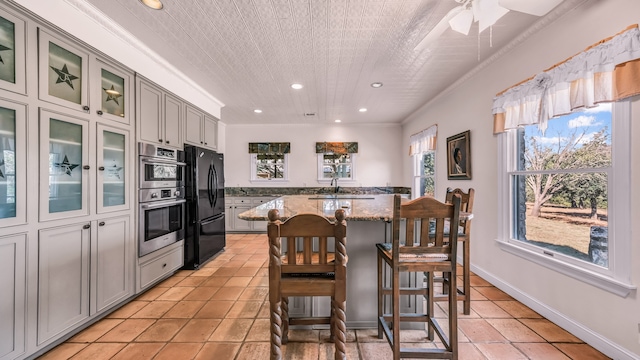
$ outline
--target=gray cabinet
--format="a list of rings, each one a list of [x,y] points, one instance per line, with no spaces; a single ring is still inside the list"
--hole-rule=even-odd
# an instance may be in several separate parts
[[[94,315],[127,298],[133,294],[133,264],[132,257],[135,252],[135,243],[131,237],[129,215],[97,221],[97,235],[91,240],[91,303],[90,314]]]
[[[194,145],[215,150],[217,149],[217,144],[218,120],[212,116],[205,113],[199,109],[189,104],[185,104],[185,142]]]
[[[171,274],[184,265],[184,240],[178,242],[151,253],[139,259],[139,267],[136,290],[140,292],[148,288]]]
[[[89,317],[89,274],[90,252],[90,225],[87,221],[83,223],[70,225],[49,229],[40,230],[38,242],[38,301],[37,324],[37,345],[42,344],[55,337],[69,331]]]
[[[0,283],[2,287],[0,294],[0,335],[0,359],[13,359],[25,351],[25,344],[26,294],[26,256],[27,234],[15,234],[0,238]]]
[[[226,232],[259,232],[266,233],[268,221],[249,221],[238,218],[239,214],[252,208],[273,200],[274,197],[264,196],[259,197],[227,197],[225,201],[226,209]]]
[[[183,104],[181,100],[148,81],[137,77],[136,82],[137,95],[136,98],[137,105],[136,109],[139,140],[147,142],[180,149],[183,147],[182,134],[182,124]]]

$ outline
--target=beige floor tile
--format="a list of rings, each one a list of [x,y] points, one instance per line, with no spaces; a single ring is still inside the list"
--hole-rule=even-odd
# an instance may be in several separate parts
[[[89,345],[82,343],[63,343],[50,351],[46,353],[42,356],[37,359],[42,360],[65,360],[70,358]]]
[[[478,314],[481,318],[512,318],[512,316],[494,303],[493,301],[476,301],[471,303],[471,309]]]
[[[474,288],[472,287],[470,291],[472,303],[477,300],[488,300],[488,299]]]
[[[494,341],[497,342],[506,342],[507,340],[494,328],[484,319],[458,319],[458,327],[470,341],[475,343],[480,342]]]
[[[147,301],[151,301],[155,300],[161,295],[169,289],[168,287],[154,287],[150,289],[139,295],[136,299],[137,300]]]
[[[209,339],[209,341],[228,342],[240,342],[244,340],[254,321],[253,319],[223,319]]]
[[[194,359],[203,346],[203,343],[168,343],[165,347],[161,349],[154,359],[155,360],[185,360]]]
[[[568,332],[546,319],[520,319],[521,322],[530,328],[547,341],[550,342],[562,342],[566,343],[571,342],[580,343],[582,341]]]
[[[243,359],[249,360],[266,359],[270,358],[270,342],[245,342],[241,347],[238,353],[237,358],[238,360]],[[287,359],[286,356],[284,346],[282,350],[283,355],[283,359]],[[300,360],[305,358],[299,357]]]
[[[191,318],[205,305],[206,301],[201,300],[199,301],[180,301],[173,307],[163,315],[163,318]]]
[[[85,343],[93,342],[118,325],[124,321],[121,319],[110,319],[106,318],[99,321],[68,340],[68,342]]]
[[[250,282],[253,278],[250,276],[238,276],[237,273],[227,281],[224,285],[224,287],[247,287]]]
[[[135,339],[136,342],[165,342],[170,341],[177,332],[187,323],[187,319],[159,319],[142,333],[142,334]]]
[[[232,276],[237,272],[238,268],[234,267],[219,267],[212,275],[213,277],[217,276],[228,277]]]
[[[256,319],[250,329],[245,340],[245,341],[256,342],[270,342],[270,319]]]
[[[114,318],[125,319],[130,317],[137,312],[148,305],[151,302],[145,301],[141,301],[135,300],[130,302],[108,315],[107,318]]]
[[[270,318],[270,302],[267,300],[263,302],[258,314],[257,313],[257,318]]]
[[[459,352],[458,360],[486,360],[486,357],[478,350],[474,344],[470,343],[460,343],[458,348]]]
[[[169,289],[157,298],[157,300],[170,301],[177,301],[181,300],[192,291],[193,291],[195,287],[177,287],[177,286]]]
[[[157,285],[155,286],[158,287],[172,287],[176,285],[176,284],[184,279],[184,277],[172,276],[163,281]]]
[[[586,344],[564,343],[557,343],[552,345],[555,346],[568,356],[573,359],[586,360],[609,360],[610,358],[606,356],[597,350],[590,346]]]
[[[123,348],[127,345],[124,343],[91,343],[76,354],[70,359],[77,360],[105,360],[109,359],[119,352]]]
[[[238,352],[242,344],[240,343],[210,343],[205,344],[195,358],[197,360],[212,360],[235,359]],[[257,360],[263,358],[257,357],[248,357],[245,359],[250,359]],[[269,353],[267,353],[267,357],[263,359],[268,359]]]
[[[247,261],[243,266],[244,267],[256,267],[260,268],[264,266],[266,264],[268,264],[268,261],[255,261],[249,260],[251,261]]]
[[[138,360],[149,360],[153,358],[165,345],[165,343],[131,343],[126,346],[111,359],[114,360],[129,360],[133,359]]]
[[[222,320],[220,319],[192,319],[187,322],[187,324],[173,337],[172,342],[206,342]]]
[[[495,304],[504,310],[508,313],[515,318],[541,318],[541,316],[526,306],[519,302],[514,300],[508,301],[495,301]]]
[[[509,341],[514,343],[523,342],[532,343],[541,342],[545,342],[545,340],[533,331],[516,319],[486,319],[486,321],[494,327],[502,335]]]
[[[189,300],[187,301],[196,300],[204,300],[204,301],[208,300],[218,291],[219,287],[201,286],[196,288],[184,297],[183,300]]]
[[[225,300],[210,300],[201,308],[199,312],[194,315],[194,318],[213,318],[222,319],[233,305],[234,303],[233,301]]]
[[[127,319],[112,329],[96,341],[99,342],[131,342],[155,322],[155,319]]]
[[[288,338],[290,342],[312,342],[316,343],[319,342],[319,336],[320,330],[293,329],[289,329],[288,334]]]
[[[333,343],[321,343],[319,347],[319,353],[318,360],[334,360],[335,358],[334,353],[335,355],[335,347]],[[347,360],[359,360],[358,344],[354,342],[346,343],[346,356]]]
[[[217,266],[216,268],[212,267],[205,267],[207,266],[204,267],[197,270],[192,274],[191,273],[191,277],[208,277],[212,275],[217,269]]]
[[[251,277],[255,276],[255,275],[259,269],[259,267],[242,267],[236,272],[234,276],[247,276]]]
[[[477,343],[476,346],[488,360],[527,360],[526,356],[510,343]]]
[[[234,275],[236,271],[245,264],[245,261],[237,261],[232,259],[222,264],[221,263],[221,268],[231,268],[234,270],[234,274],[233,272]]]
[[[269,293],[268,287],[246,287],[242,292],[238,298],[238,300],[255,300],[262,301],[266,299]]]
[[[388,360],[393,358],[393,354],[391,348],[386,341],[384,343],[380,342],[359,342],[358,345],[360,353],[362,359],[373,360]]]
[[[192,275],[194,272],[194,270],[179,270],[172,276],[177,277],[186,277]]]
[[[319,345],[320,344],[316,343],[290,342],[283,346],[283,359],[286,360],[313,359],[319,359]],[[267,346],[267,351],[269,348]]]
[[[219,288],[223,286],[230,278],[230,276],[215,276],[215,273],[213,276],[206,278],[208,279],[199,286],[203,287],[201,286],[208,287],[212,287]]]
[[[225,318],[255,318],[259,311],[263,301],[236,301],[227,314]]]
[[[476,275],[472,275],[471,277],[470,275],[470,285],[473,287],[477,287],[494,286],[488,282],[480,277]]]
[[[237,300],[240,295],[244,290],[246,288],[242,287],[222,287],[213,295],[211,299],[214,300]]]
[[[376,327],[376,329],[355,329],[357,341],[360,343],[371,342],[387,342],[387,341],[383,334],[383,337],[379,339],[377,333],[378,335],[378,331]]]
[[[268,287],[269,283],[269,281],[268,277],[262,276],[254,276],[252,280],[249,285],[251,287]]]
[[[149,318],[156,319],[161,317],[174,306],[178,303],[175,301],[153,301],[143,308],[131,316],[131,318]]]
[[[527,356],[530,360],[571,360],[567,356],[562,353],[559,349],[550,344],[545,342],[546,343],[517,343],[513,345]]]
[[[207,279],[206,277],[202,276],[190,276],[185,278],[183,278],[185,279],[176,284],[177,287],[196,287],[198,286]]]
[[[500,300],[513,300],[513,298],[499,289],[495,287],[476,287],[476,290],[486,297],[488,299],[493,301]]]

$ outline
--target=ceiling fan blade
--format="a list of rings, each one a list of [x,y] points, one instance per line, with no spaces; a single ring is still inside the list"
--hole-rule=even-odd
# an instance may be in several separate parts
[[[534,1],[528,0],[499,0],[499,5],[510,10],[521,12],[537,16],[542,16],[546,14],[562,2],[564,0],[538,0]]]
[[[509,10],[499,5],[499,0],[472,0],[472,7],[475,20],[479,22],[479,34],[487,28],[495,24],[497,21],[499,19],[506,14]]]
[[[468,35],[470,29],[473,22],[474,17],[473,13],[471,9],[465,9],[449,20],[449,24],[453,30],[465,35]]]
[[[442,35],[442,33],[449,28],[449,20],[450,20],[464,10],[464,6],[456,6],[447,13],[431,30],[413,50],[418,51],[422,50],[428,46]]]

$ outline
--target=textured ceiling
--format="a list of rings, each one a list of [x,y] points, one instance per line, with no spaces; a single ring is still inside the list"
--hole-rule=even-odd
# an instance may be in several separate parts
[[[222,121],[228,124],[280,123],[289,124],[330,123],[339,118],[344,123],[398,123],[523,32],[540,18],[511,11],[478,36],[476,23],[468,36],[448,30],[428,48],[418,52],[413,49],[447,12],[458,4],[452,0],[163,0],[164,9],[159,11],[149,9],[136,0],[85,0],[132,34],[223,103]],[[291,90],[291,83],[304,84],[303,90]],[[384,86],[375,90],[369,85],[373,82],[382,82]],[[357,110],[363,107],[369,109],[364,114]],[[253,113],[256,108],[264,110],[261,114]]]

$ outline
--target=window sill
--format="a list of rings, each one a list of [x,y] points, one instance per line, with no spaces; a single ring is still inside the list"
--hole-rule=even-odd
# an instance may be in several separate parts
[[[286,183],[290,181],[287,179],[254,179],[249,181],[252,183]]]
[[[540,253],[533,251],[508,243],[504,241],[496,240],[499,246],[502,250],[556,271],[604,290],[624,298],[628,296],[631,291],[638,289],[635,285],[612,278],[608,276],[591,271],[566,263]]]

